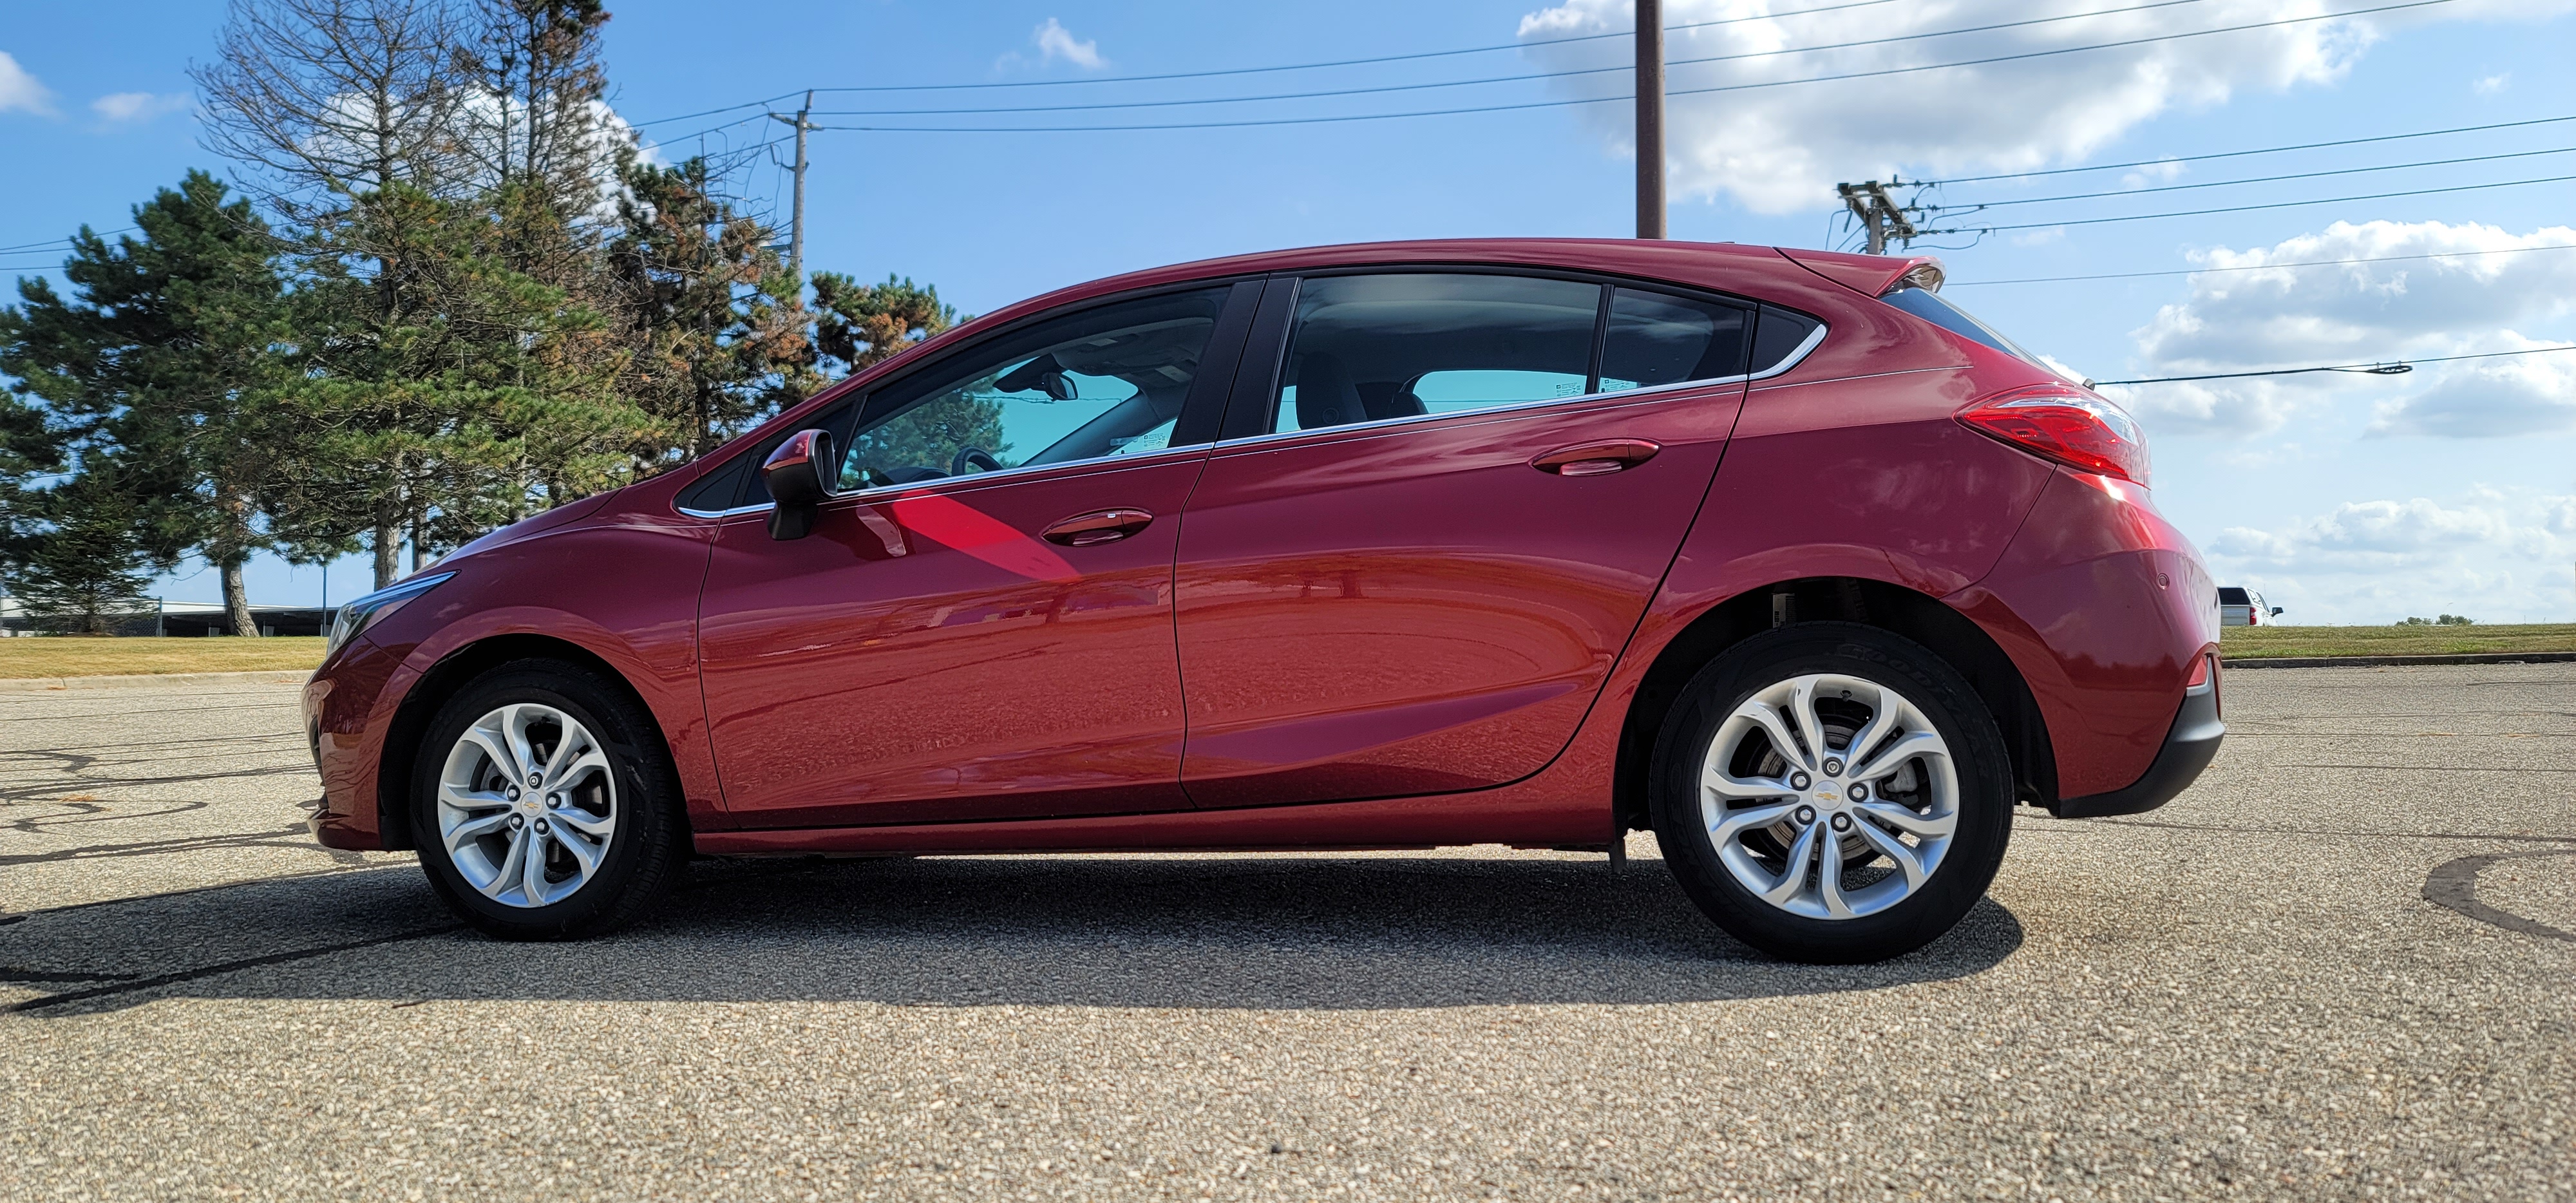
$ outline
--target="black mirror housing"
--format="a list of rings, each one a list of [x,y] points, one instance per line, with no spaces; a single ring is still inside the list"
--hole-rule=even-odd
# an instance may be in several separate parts
[[[800,539],[810,532],[820,504],[836,494],[840,466],[829,432],[818,429],[805,429],[790,436],[760,466],[761,477],[774,503],[767,525],[773,540]]]

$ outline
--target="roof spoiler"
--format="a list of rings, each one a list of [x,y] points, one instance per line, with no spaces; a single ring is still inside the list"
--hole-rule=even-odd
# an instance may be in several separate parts
[[[1941,260],[1931,256],[1874,256],[1825,251],[1783,248],[1779,253],[1820,276],[1873,298],[1902,287],[1918,287],[1937,292],[1946,278]]]

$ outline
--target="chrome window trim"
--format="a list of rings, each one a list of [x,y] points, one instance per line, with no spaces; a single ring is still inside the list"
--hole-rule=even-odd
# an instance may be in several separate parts
[[[1283,431],[1173,448],[1143,456],[1100,456],[1053,464],[1020,466],[971,478],[957,477],[872,488],[838,495],[832,500],[867,497],[965,479],[1003,479],[1039,470],[1110,463],[1141,463],[1176,453],[1227,449],[1305,435],[1398,426],[1473,415],[1504,414],[1546,407],[1609,400],[1622,401],[1690,389],[1766,380],[1788,373],[1816,350],[1827,337],[1830,327],[1820,321],[1807,337],[1781,361],[1763,371],[1610,392],[1598,392],[1439,414],[1412,415],[1305,430]],[[679,513],[695,518],[718,520],[771,511],[775,505],[765,503],[713,512],[675,506]]]
[[[997,471],[875,487],[836,494],[822,504],[852,499],[867,498],[938,486],[953,482],[1002,480],[1042,471],[1082,466],[1142,464],[1189,453],[1204,454],[1213,447],[1213,443],[1196,443],[1137,455],[1105,455],[1053,463],[1015,466]],[[706,511],[674,506],[677,511],[688,516],[704,519],[723,519],[773,510],[774,502],[735,507],[720,511]]]
[[[1749,381],[1768,379],[1781,375],[1794,368],[1819,346],[1827,335],[1829,327],[1819,320],[1811,334],[1777,364],[1772,367],[1745,377]]]
[[[1624,401],[1672,392],[1771,379],[1792,370],[1823,342],[1830,328],[1820,321],[1813,332],[1777,364],[1760,372],[1671,383],[1625,390],[1588,393],[1567,397],[1542,399],[1446,413],[1414,415],[1341,424],[1309,430],[1276,431],[1265,434],[1218,440],[1216,447],[1231,448],[1294,437],[1350,430],[1372,429],[1490,414],[1504,414],[1546,407],[1607,400]]]

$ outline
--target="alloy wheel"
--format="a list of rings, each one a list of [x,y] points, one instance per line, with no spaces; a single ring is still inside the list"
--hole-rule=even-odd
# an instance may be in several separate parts
[[[1702,762],[1699,785],[1700,817],[1725,869],[1745,890],[1780,910],[1808,918],[1838,920],[1877,913],[1915,894],[1940,868],[1959,827],[1959,775],[1947,742],[1919,706],[1894,689],[1860,677],[1829,673],[1796,676],[1754,691],[1721,721]]]
[[[597,874],[617,833],[619,813],[616,779],[606,752],[585,725],[561,709],[539,703],[510,703],[490,711],[465,729],[449,752],[437,786],[436,811],[442,848],[466,883],[486,897],[511,907],[536,908],[560,902],[577,892]]]

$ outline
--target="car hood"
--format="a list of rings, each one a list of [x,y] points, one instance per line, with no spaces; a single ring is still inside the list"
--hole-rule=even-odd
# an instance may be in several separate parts
[[[437,564],[447,564],[457,559],[568,525],[601,510],[618,490],[607,492],[567,503],[481,536],[441,557]]]

